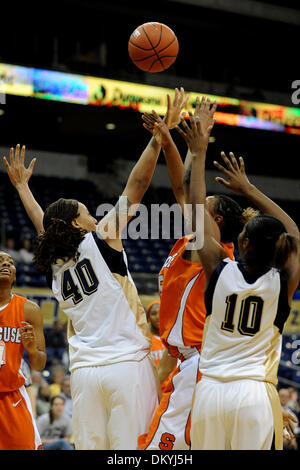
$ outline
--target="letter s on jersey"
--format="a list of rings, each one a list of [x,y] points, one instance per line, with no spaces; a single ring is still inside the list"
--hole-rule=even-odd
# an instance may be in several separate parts
[[[162,434],[160,443],[159,444],[159,448],[162,450],[172,450],[176,439],[174,435],[166,432]]]

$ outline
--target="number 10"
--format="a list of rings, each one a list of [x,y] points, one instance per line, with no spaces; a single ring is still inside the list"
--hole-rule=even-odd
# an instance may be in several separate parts
[[[261,297],[255,296],[249,296],[242,301],[237,329],[242,335],[246,335],[253,336],[258,332],[260,328],[263,309],[264,302]],[[237,294],[232,294],[226,297],[226,302],[227,306],[225,314],[225,318],[220,328],[226,331],[234,332],[235,325],[233,323],[236,305],[237,298]],[[249,322],[250,312],[252,312],[250,326]]]

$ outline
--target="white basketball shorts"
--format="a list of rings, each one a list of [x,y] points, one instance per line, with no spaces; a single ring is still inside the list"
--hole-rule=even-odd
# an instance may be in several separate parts
[[[278,394],[274,385],[261,381],[246,379],[224,382],[203,376],[196,387],[192,409],[191,424],[191,450],[270,450],[275,432],[275,448],[280,449],[282,445],[282,413]]]
[[[71,375],[71,391],[73,403],[73,433],[76,450],[138,450],[137,438],[141,434],[147,432],[155,410],[158,404],[158,394],[152,366],[148,356],[142,360],[123,362],[102,366],[76,368]]]

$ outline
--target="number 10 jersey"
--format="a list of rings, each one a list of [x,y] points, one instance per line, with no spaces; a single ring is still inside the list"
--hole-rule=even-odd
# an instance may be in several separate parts
[[[283,328],[290,311],[287,294],[287,284],[282,275],[274,268],[269,269],[257,278],[251,279],[241,264],[227,258],[218,265],[211,278],[205,293],[206,319],[204,328],[203,343],[199,368],[203,375],[224,381],[237,380],[244,378],[265,381],[277,384],[277,372],[281,354],[282,334]]]

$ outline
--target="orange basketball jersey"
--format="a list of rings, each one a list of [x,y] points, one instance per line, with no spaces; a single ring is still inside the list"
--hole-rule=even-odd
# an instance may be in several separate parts
[[[191,262],[183,258],[186,246],[194,235],[187,235],[178,240],[173,247],[159,274],[159,289],[161,302],[160,307],[160,334],[163,344],[168,348],[171,355],[178,358],[183,359],[192,354],[195,347],[200,353],[201,349],[203,330],[206,310],[204,300],[205,278],[204,271],[201,263]],[[234,246],[232,243],[226,244],[221,243],[228,256],[233,259]]]
[[[21,321],[24,321],[24,305],[27,299],[17,295],[13,295],[12,299],[6,307],[0,311],[0,384],[0,392],[8,392],[17,390],[24,385],[25,381],[24,377],[20,372],[21,361],[23,356],[24,350],[20,335]]]

